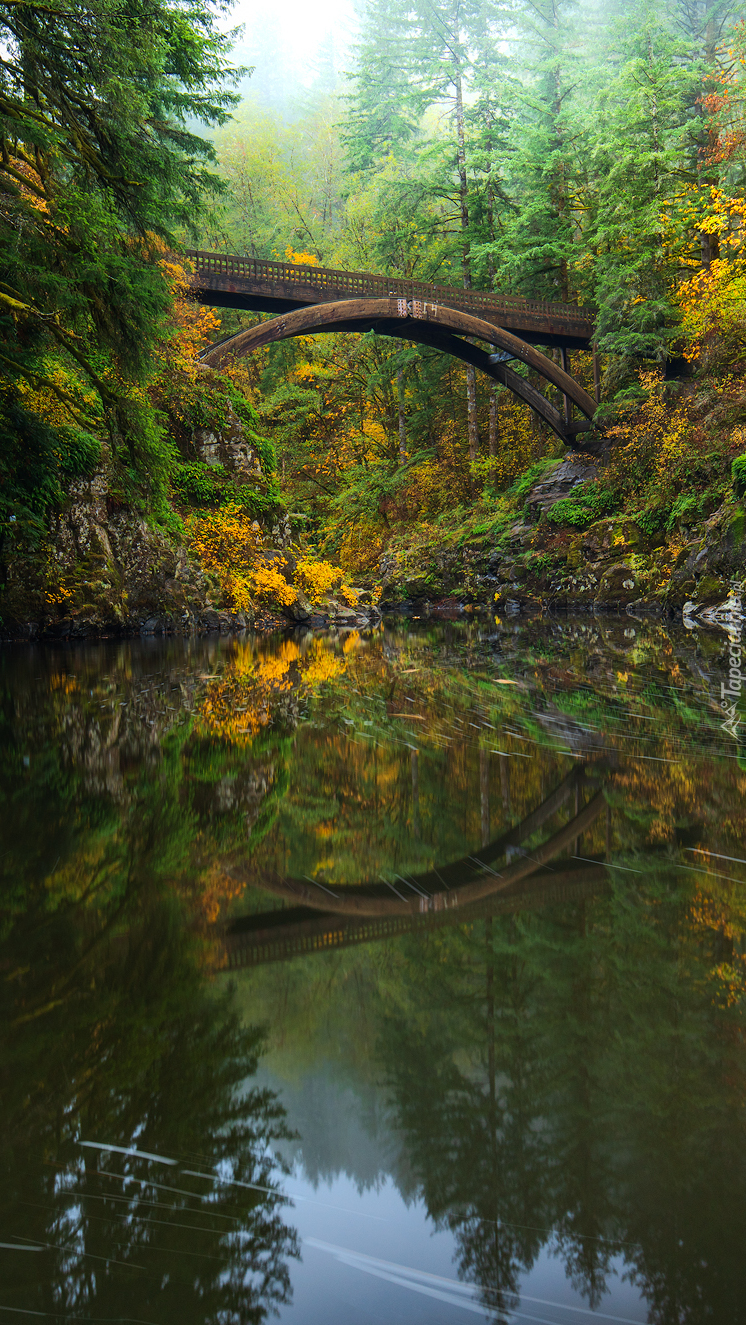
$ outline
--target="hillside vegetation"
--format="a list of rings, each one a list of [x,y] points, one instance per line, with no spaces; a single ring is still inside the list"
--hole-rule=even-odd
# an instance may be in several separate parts
[[[499,611],[537,605],[638,606],[665,611],[720,602],[746,575],[743,540],[746,475],[746,182],[744,178],[746,35],[741,8],[728,0],[616,3],[367,0],[345,75],[322,59],[313,86],[270,106],[233,65],[222,10],[201,0],[54,0],[48,5],[0,2],[0,576],[0,612],[5,633],[236,628],[264,620],[348,620],[374,599],[415,612],[473,603]],[[434,349],[370,335],[337,334],[274,344],[218,375],[196,359],[210,342],[263,316],[203,309],[190,298],[187,247],[204,247],[595,306],[602,400],[588,455],[566,458],[563,444],[510,393]],[[592,355],[577,352],[571,370],[593,391]]]

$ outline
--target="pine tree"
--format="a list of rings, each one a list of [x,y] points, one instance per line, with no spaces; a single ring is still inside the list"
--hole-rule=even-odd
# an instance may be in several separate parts
[[[377,170],[392,152],[413,136],[417,122],[416,108],[412,98],[407,54],[410,30],[408,8],[399,0],[367,0],[359,41],[354,47],[355,71],[350,77],[351,89],[346,99],[348,107],[342,138],[347,154],[348,168],[352,174]]]

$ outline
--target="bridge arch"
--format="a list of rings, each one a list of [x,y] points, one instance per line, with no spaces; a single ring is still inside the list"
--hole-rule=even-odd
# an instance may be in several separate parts
[[[531,345],[509,332],[467,312],[439,304],[390,297],[386,299],[370,298],[335,301],[298,309],[281,315],[220,342],[203,352],[200,360],[211,367],[218,368],[271,343],[296,336],[347,331],[360,333],[370,331],[429,345],[473,365],[511,391],[534,409],[567,445],[575,445],[577,435],[591,428],[597,404],[577,381],[552,360]],[[508,359],[518,360],[539,374],[558,389],[585,417],[583,421],[570,422],[538,391],[505,364]],[[495,347],[502,355],[490,354],[470,341],[479,340]]]

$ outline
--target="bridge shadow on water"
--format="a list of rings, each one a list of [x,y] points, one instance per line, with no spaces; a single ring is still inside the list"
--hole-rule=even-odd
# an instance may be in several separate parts
[[[336,884],[332,887],[318,879],[293,877],[269,869],[233,868],[232,877],[280,897],[286,906],[231,918],[223,934],[223,969],[255,966],[395,936],[591,896],[607,884],[611,839],[611,812],[604,795],[604,785],[613,771],[605,764],[582,764],[574,768],[523,821],[463,858],[418,874],[397,874],[355,884]],[[580,856],[581,838],[602,815],[606,820],[606,856]],[[560,815],[570,802],[572,817],[529,848],[522,846]]]

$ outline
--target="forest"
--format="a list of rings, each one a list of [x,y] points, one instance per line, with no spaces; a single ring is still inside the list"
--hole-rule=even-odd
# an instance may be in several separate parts
[[[244,48],[226,7],[203,0],[4,0],[0,54],[0,615],[5,635],[176,629],[336,617],[388,607],[416,613],[442,603],[498,612],[545,606],[639,604],[663,613],[721,602],[746,573],[742,551],[746,478],[746,31],[742,8],[728,0],[603,0],[365,0],[342,63],[329,33],[311,80],[283,85],[282,51],[261,40],[253,69],[236,61]],[[204,307],[191,292],[194,249],[381,274],[591,309],[601,374],[596,426],[574,453],[512,392],[435,348],[376,334],[305,336],[272,345],[217,372],[198,361],[205,347],[267,315]],[[593,355],[576,350],[570,371],[593,393]]]

